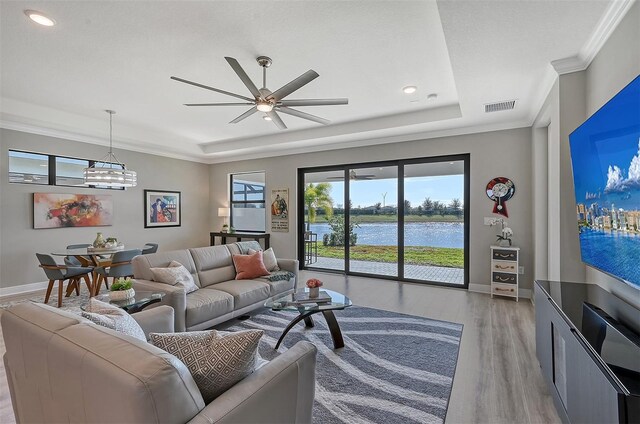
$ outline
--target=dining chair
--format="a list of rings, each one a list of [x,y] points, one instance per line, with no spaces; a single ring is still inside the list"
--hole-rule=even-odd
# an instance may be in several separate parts
[[[75,256],[66,256],[64,259],[65,264],[69,267],[77,267],[88,266],[93,262],[90,258],[85,256],[81,256],[82,260],[79,259]],[[73,244],[66,247],[68,249],[77,249],[86,248],[92,245],[87,243],[85,244]]]
[[[52,290],[56,280],[58,281],[58,307],[62,306],[63,284],[65,280],[70,280],[67,285],[66,298],[75,290],[76,294],[79,295],[79,283],[82,278],[84,280],[91,296],[93,292],[93,288],[88,275],[94,270],[90,267],[70,267],[56,263],[55,259],[51,255],[35,253],[49,281],[44,303],[48,303]]]
[[[158,249],[158,244],[156,243],[146,243],[143,248],[142,251],[142,255],[156,253]]]
[[[108,289],[108,278],[112,277],[114,281],[116,278],[123,277],[133,277],[133,267],[131,263],[132,259],[142,253],[141,249],[133,249],[131,250],[127,250],[116,252],[113,256],[109,266],[103,266],[95,268],[98,275],[94,290],[94,294],[99,294],[101,287],[103,281]]]

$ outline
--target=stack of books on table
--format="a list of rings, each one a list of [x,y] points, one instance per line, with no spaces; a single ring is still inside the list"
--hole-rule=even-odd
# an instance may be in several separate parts
[[[292,303],[295,304],[318,303],[318,304],[331,302],[331,297],[324,291],[320,291],[319,296],[317,297],[309,297],[309,292],[297,292],[293,293],[293,299]]]

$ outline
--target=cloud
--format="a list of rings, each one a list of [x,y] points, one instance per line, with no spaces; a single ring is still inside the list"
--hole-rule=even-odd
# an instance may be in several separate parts
[[[600,197],[599,194],[600,193],[596,193],[586,192],[585,196],[585,200],[590,200],[595,199]]]
[[[622,171],[618,166],[614,165],[609,165],[607,177],[607,182],[605,188],[605,192],[610,192],[621,191],[624,187],[623,188],[624,179]]]
[[[629,166],[628,177],[624,179],[623,171],[616,165],[609,165],[607,176],[607,183],[605,189],[605,193],[616,192],[622,192],[627,191],[632,188],[640,188],[640,139],[639,137],[638,152],[632,159]]]
[[[629,167],[629,171],[628,180],[631,182],[640,183],[640,138],[639,141],[639,145],[638,154],[634,156],[631,162]]]

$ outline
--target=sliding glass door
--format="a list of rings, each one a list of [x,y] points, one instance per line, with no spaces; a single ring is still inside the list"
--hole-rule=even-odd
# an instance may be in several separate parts
[[[465,243],[464,204],[464,160],[404,164],[404,256],[404,275],[406,279],[413,280],[437,282],[456,285],[464,285],[464,252]]]
[[[349,270],[354,273],[373,274],[398,277],[398,211],[396,206],[398,197],[398,167],[394,166],[359,168],[349,168],[349,233]]]
[[[299,170],[299,199],[305,199],[298,205],[299,221],[299,257],[304,268],[462,287],[468,286],[468,184],[469,154],[443,157],[333,166]]]

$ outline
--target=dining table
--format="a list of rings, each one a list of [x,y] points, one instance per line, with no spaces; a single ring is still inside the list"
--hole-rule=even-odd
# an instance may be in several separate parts
[[[94,269],[91,276],[92,284],[92,289],[90,294],[91,298],[99,293],[96,293],[97,272],[94,268],[102,267],[106,267],[110,266],[113,255],[118,252],[128,250],[143,249],[138,247],[121,247],[109,248],[94,248],[90,247],[84,248],[61,249],[51,253],[54,256],[69,256],[74,257],[83,265],[81,266],[93,267]]]

